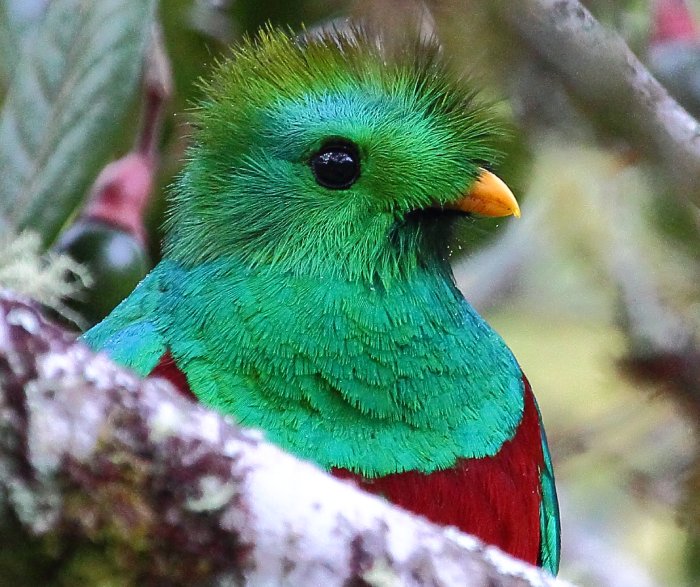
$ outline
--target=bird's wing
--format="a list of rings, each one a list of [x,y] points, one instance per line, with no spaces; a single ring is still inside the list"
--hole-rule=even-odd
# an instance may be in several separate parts
[[[551,458],[545,433],[540,416],[540,426],[542,441],[542,448],[544,460],[544,468],[540,473],[541,491],[540,520],[540,557],[539,564],[553,574],[558,573],[560,554],[560,517]]]
[[[152,271],[137,287],[107,318],[84,334],[81,339],[93,349],[106,351],[114,361],[132,369],[143,376],[149,373],[156,365],[166,350],[165,341],[157,329],[152,317],[157,315],[161,297],[158,285],[159,276],[157,271]]]

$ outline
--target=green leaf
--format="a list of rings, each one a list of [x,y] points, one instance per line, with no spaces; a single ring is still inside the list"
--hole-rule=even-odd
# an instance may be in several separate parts
[[[10,226],[16,231],[30,227],[40,233],[45,246],[50,243],[79,204],[98,166],[106,157],[136,87],[154,16],[156,0],[53,0],[31,43],[27,44],[16,69],[0,119],[0,228]]]
[[[23,43],[30,42],[31,35],[35,32],[42,19],[50,0],[0,0],[0,96],[4,94],[17,64]]]

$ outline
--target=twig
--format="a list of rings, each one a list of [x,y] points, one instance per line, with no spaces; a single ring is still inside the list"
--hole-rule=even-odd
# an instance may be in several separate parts
[[[150,45],[146,55],[144,66],[143,99],[141,118],[141,125],[134,150],[153,159],[157,156],[162,124],[165,108],[172,97],[173,89],[172,68],[165,48],[162,29],[159,23],[155,23],[152,30]]]
[[[619,35],[601,26],[578,0],[499,0],[496,5],[501,16],[517,33],[537,56],[557,72],[571,93],[596,114],[595,119],[600,122],[611,132],[628,139],[632,145],[653,160],[663,162],[669,176],[675,183],[679,191],[698,207],[700,202],[700,125],[664,89],[633,54]]]
[[[607,203],[607,249],[609,253],[605,259],[610,276],[619,291],[618,319],[627,337],[627,355],[619,363],[628,374],[637,379],[660,383],[697,416],[700,416],[700,345],[696,324],[683,312],[664,299],[662,285],[650,266],[648,251],[634,226],[636,222],[643,226],[634,193],[622,181],[619,173],[608,179],[606,197]]]
[[[92,219],[123,230],[137,239],[142,247],[146,246],[148,238],[144,222],[144,215],[152,194],[159,158],[159,142],[161,138],[163,120],[167,106],[173,94],[173,86],[171,66],[164,45],[162,30],[159,24],[155,23],[152,28],[149,48],[144,59],[144,67],[140,127],[132,151],[126,155],[104,167],[93,184],[88,201],[82,213],[82,218]]]

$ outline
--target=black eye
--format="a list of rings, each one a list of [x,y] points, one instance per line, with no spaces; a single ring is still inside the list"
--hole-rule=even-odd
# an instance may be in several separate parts
[[[331,189],[347,189],[356,181],[360,173],[360,159],[358,149],[353,143],[346,141],[335,141],[325,145],[311,157],[310,164],[318,184]]]

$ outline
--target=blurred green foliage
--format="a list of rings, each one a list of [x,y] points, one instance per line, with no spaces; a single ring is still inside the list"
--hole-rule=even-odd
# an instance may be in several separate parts
[[[32,30],[20,29],[25,35],[13,35],[14,50],[19,56],[0,115],[0,215],[3,225],[17,231],[32,229],[39,233],[46,246],[50,244],[81,201],[96,172],[109,154],[122,118],[135,91],[153,20],[155,0],[102,0],[84,8],[79,0],[56,0],[49,4],[43,17]],[[0,13],[8,15],[6,7]]]

